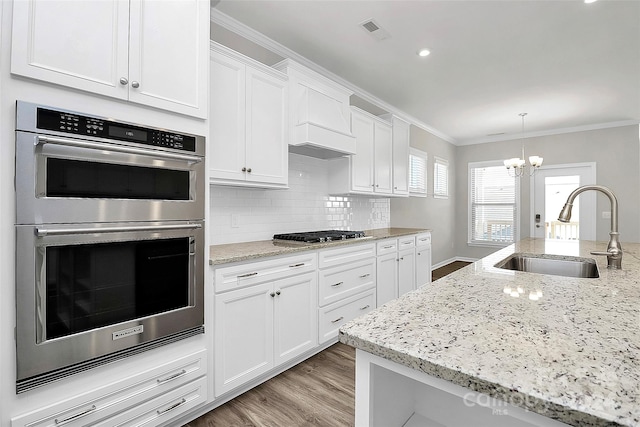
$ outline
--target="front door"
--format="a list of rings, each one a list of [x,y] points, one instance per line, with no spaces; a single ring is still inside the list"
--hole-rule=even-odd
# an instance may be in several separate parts
[[[573,208],[571,219],[569,223],[562,223],[557,220],[559,214],[570,193],[580,186],[595,184],[596,180],[595,163],[581,163],[558,165],[544,166],[537,170],[532,180],[531,198],[532,216],[531,237],[560,240],[595,240],[596,230],[596,198],[594,192],[586,192],[579,195]]]

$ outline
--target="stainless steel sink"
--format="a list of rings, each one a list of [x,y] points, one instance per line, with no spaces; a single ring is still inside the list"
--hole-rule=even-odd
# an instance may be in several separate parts
[[[549,255],[545,254],[541,255],[520,253],[516,253],[494,265],[495,267],[505,269],[525,272],[582,278],[599,278],[599,272],[595,260],[590,258],[585,258],[562,256]]]

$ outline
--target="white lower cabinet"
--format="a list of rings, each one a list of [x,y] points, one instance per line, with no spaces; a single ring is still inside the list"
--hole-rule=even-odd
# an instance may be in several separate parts
[[[57,427],[63,425],[67,427],[94,426],[108,427],[121,426],[156,426],[186,412],[207,401],[207,382],[206,378],[207,364],[206,350],[202,350],[121,380],[114,382],[87,393],[51,405],[47,407],[12,419],[10,427]]]
[[[218,268],[213,276],[219,279],[215,284],[214,329],[215,389],[217,397],[263,374],[275,367],[317,346],[317,282],[315,253],[303,255]]]
[[[379,306],[406,293],[416,289],[416,268],[415,235],[411,235],[398,238],[386,239],[377,243],[377,261],[376,261],[378,284],[377,285],[377,305]]]
[[[375,244],[370,244],[347,246],[331,249],[327,249],[319,251],[319,268],[318,272],[319,280],[318,286],[319,290],[318,309],[319,326],[318,337],[321,344],[337,337],[339,328],[347,322],[360,315],[372,310],[376,307],[376,283]]]
[[[416,283],[417,287],[423,286],[431,283],[432,277],[431,268],[432,270],[431,247],[431,235],[428,231],[427,233],[423,233],[416,236],[416,248],[415,252],[416,274]]]

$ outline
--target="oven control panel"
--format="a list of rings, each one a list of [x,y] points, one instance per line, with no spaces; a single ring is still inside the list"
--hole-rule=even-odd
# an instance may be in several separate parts
[[[38,129],[48,130],[70,134],[97,137],[144,144],[154,146],[192,152],[196,152],[196,136],[182,134],[164,130],[137,126],[112,120],[87,116],[63,111],[58,111],[38,107],[36,116]]]

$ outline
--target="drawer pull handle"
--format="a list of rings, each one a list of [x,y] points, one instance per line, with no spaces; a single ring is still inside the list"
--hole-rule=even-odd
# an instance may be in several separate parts
[[[170,406],[162,410],[157,410],[157,414],[160,415],[164,414],[176,408],[185,403],[186,403],[186,399],[182,398],[179,402],[177,402]]]
[[[414,242],[407,241],[406,242],[402,242],[403,245],[409,245],[413,243]]]
[[[97,409],[96,405],[92,405],[91,407],[77,414],[71,416],[67,418],[61,420],[55,419],[54,421],[57,426],[69,423],[70,422],[80,418],[88,415]]]
[[[370,305],[368,304],[360,308],[360,310],[364,310],[370,307]]]
[[[393,245],[386,245],[388,246],[384,246],[383,249],[388,249],[393,248]]]
[[[339,322],[344,319],[344,316],[342,316],[337,319],[331,321],[331,323],[335,323]]]
[[[293,264],[295,265],[289,265],[290,268],[293,268],[303,266],[305,265],[304,261],[303,263]]]
[[[334,287],[337,287],[342,285],[343,284],[342,280],[341,282],[336,283],[330,286]]]
[[[184,369],[181,370],[181,371],[167,377],[163,378],[159,378],[157,379],[157,383],[160,384],[170,381],[186,374],[188,372]]]
[[[238,275],[237,278],[244,278],[254,276],[258,274],[258,272],[252,272],[254,273],[249,273],[241,275]]]
[[[364,274],[358,277],[362,278],[365,278],[371,275],[369,274],[371,273],[366,273],[368,274]]]

